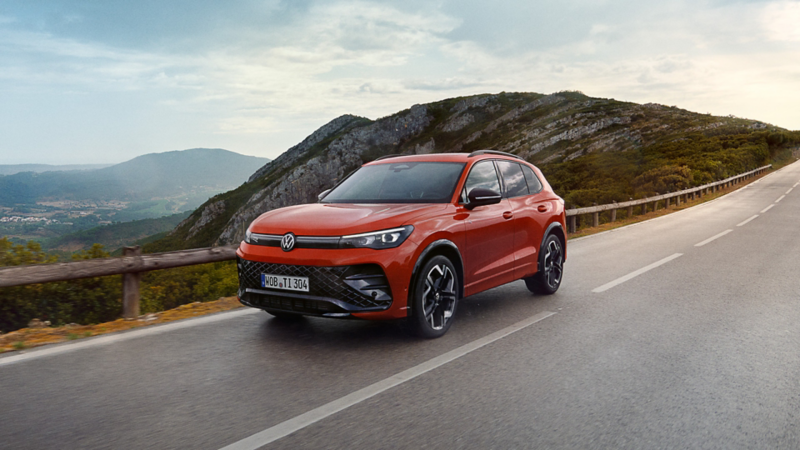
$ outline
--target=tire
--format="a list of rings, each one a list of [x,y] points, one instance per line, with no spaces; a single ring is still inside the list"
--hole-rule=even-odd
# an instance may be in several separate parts
[[[409,319],[412,332],[421,337],[431,339],[440,337],[445,334],[451,325],[457,308],[459,297],[459,282],[458,275],[452,262],[444,256],[434,256],[423,265],[416,282],[410,300],[412,313]]]
[[[292,313],[280,311],[270,310],[263,310],[267,313],[273,316],[278,320],[287,322],[294,321],[298,321],[302,319],[304,315]]]
[[[546,239],[540,251],[539,263],[540,271],[534,275],[523,279],[527,287],[532,293],[540,295],[549,295],[553,294],[559,289],[563,275],[563,245],[558,237],[551,234]]]

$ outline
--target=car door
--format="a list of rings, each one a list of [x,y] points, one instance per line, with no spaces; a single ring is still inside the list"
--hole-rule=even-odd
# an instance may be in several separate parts
[[[465,295],[470,295],[514,280],[514,228],[511,207],[507,199],[502,199],[500,203],[476,207],[471,210],[465,208],[466,218],[465,248],[463,252],[465,271]],[[493,160],[485,160],[476,163],[471,169],[462,192],[464,199],[473,188],[486,188],[501,193],[502,189]]]
[[[527,165],[509,161],[497,161],[497,165],[501,174],[504,186],[503,195],[508,199],[513,214],[514,232],[515,280],[531,275],[536,272],[538,264],[538,252],[543,238],[545,213],[548,209],[547,203],[542,201],[540,194],[542,186],[535,174]]]

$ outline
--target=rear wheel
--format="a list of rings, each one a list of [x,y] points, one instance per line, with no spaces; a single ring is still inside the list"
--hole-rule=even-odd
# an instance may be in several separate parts
[[[548,236],[540,250],[539,266],[540,270],[535,275],[523,279],[528,289],[535,294],[544,295],[550,295],[556,292],[560,286],[563,274],[563,246],[560,240],[557,236],[551,234]]]
[[[451,261],[443,256],[435,256],[426,262],[422,268],[410,299],[412,314],[409,318],[410,324],[414,332],[418,335],[425,338],[437,338],[445,334],[451,325],[456,309],[458,301],[459,282],[457,273]]]

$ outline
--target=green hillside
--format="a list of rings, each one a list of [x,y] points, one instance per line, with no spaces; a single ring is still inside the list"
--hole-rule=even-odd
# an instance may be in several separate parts
[[[170,235],[147,246],[146,250],[157,251],[237,243],[242,238],[249,223],[260,214],[275,208],[316,201],[317,194],[360,165],[386,154],[414,154],[438,152],[469,152],[480,149],[495,149],[516,154],[540,167],[558,194],[565,198],[568,205],[577,207],[638,198],[717,180],[767,164],[788,161],[800,143],[800,133],[783,129],[754,120],[695,113],[678,108],[655,104],[642,105],[610,99],[593,98],[578,92],[561,92],[548,95],[533,93],[505,93],[454,98],[414,107],[375,121],[345,115],[332,121],[255,173],[245,185],[210,199]]]
[[[138,220],[101,226],[65,235],[45,241],[42,246],[46,250],[72,251],[91,248],[93,244],[100,244],[107,249],[114,249],[129,245],[136,245],[147,242],[149,237],[165,233],[173,229],[184,219],[189,216],[190,211],[159,218]]]

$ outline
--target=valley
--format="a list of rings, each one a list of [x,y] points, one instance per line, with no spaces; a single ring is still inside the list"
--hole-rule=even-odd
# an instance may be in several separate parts
[[[213,196],[238,186],[257,169],[267,163],[269,159],[243,155],[221,149],[192,149],[144,155],[116,165],[69,170],[36,171],[37,165],[21,165],[29,171],[0,175],[0,235],[16,243],[38,241],[44,249],[71,252],[88,248],[95,242],[85,242],[86,233],[75,238],[69,236],[99,227],[107,227],[127,223],[126,230],[119,239],[107,238],[96,242],[106,245],[127,245],[151,235],[156,235],[170,230],[188,214]],[[156,219],[169,217],[173,219],[152,222]],[[109,234],[96,231],[88,235]]]

